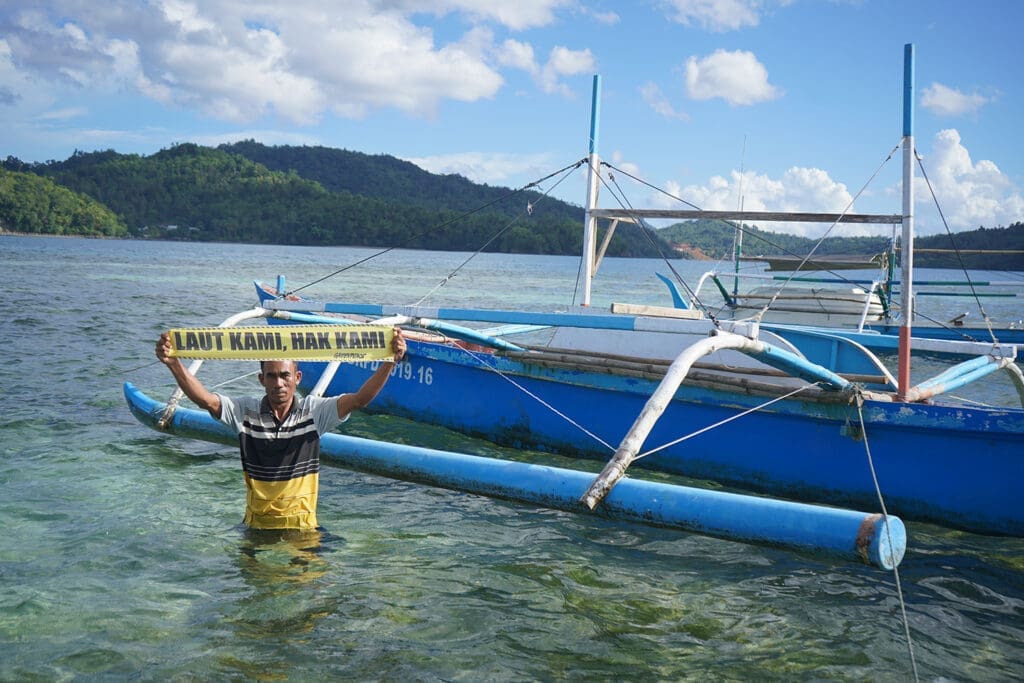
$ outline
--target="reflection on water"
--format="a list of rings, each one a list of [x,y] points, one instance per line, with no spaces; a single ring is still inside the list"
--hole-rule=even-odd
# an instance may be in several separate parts
[[[271,582],[275,580],[305,582],[319,578],[326,572],[327,564],[323,555],[331,549],[343,547],[345,540],[322,529],[304,531],[293,529],[272,530],[241,527],[242,540],[239,546],[239,565],[241,576],[255,586],[258,581],[267,580]]]

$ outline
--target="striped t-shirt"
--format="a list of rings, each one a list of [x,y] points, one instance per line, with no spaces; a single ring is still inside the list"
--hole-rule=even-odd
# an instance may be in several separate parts
[[[247,493],[245,523],[253,529],[315,529],[318,525],[316,515],[318,484],[320,435],[334,429],[342,420],[338,418],[336,398],[295,397],[289,414],[279,423],[266,397],[231,398],[218,394],[221,400],[221,421],[237,431]]]

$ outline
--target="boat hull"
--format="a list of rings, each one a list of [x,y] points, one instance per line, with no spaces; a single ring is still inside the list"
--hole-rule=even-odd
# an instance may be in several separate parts
[[[863,408],[863,432],[856,404],[818,399],[787,398],[641,458],[637,465],[793,499],[873,510],[880,509],[868,449],[888,510],[907,519],[921,520],[982,533],[1024,536],[1024,516],[1018,504],[1024,473],[1024,411],[866,401]],[[577,369],[544,367],[501,356],[438,344],[410,341],[407,359],[396,366],[391,379],[369,409],[440,426],[509,446],[608,460],[657,386],[657,380]],[[647,450],[687,436],[765,404],[768,397],[686,383],[681,387],[644,444]],[[343,365],[328,387],[328,396],[355,391],[376,368],[373,363]],[[301,363],[304,388],[311,388],[323,371],[323,364]]]

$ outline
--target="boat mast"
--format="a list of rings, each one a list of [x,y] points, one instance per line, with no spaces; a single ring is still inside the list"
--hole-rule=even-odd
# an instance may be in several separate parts
[[[902,400],[906,397],[910,387],[911,334],[913,313],[913,218],[914,151],[913,136],[914,102],[914,44],[905,44],[904,56],[903,149],[903,202],[901,264],[901,309],[902,313],[898,339],[898,398]]]
[[[734,272],[733,295],[734,299],[738,299],[739,292],[738,287],[739,279],[740,263],[742,255],[743,235],[743,229],[744,225],[741,220],[735,227],[734,238]],[[744,206],[743,189],[742,188],[744,177],[746,137],[745,135],[741,157],[740,177],[738,183],[738,209],[742,214]]]
[[[600,176],[598,148],[598,137],[601,81],[599,73],[593,76],[592,103],[589,142],[587,190],[582,253],[582,266],[580,276],[583,286],[581,306],[589,306],[591,298],[591,286],[595,267],[597,219],[592,211],[597,208]]]

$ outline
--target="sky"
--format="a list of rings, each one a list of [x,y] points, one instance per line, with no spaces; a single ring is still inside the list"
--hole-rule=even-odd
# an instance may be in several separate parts
[[[635,208],[689,208],[678,200],[709,210],[901,213],[903,45],[915,44],[915,145],[929,182],[916,173],[917,234],[962,230],[1002,226],[1024,219],[1024,147],[1020,123],[1024,105],[1024,0],[453,0],[0,0],[0,155],[37,163],[97,150],[147,155],[186,141],[209,146],[251,138],[268,145],[316,145],[400,157],[436,173],[458,173],[476,182],[519,188],[587,156],[594,75],[602,78],[598,154],[608,163],[625,200]],[[586,179],[581,171],[561,182],[542,182],[539,189],[582,206]],[[769,224],[761,227],[817,237],[830,227],[816,224]],[[890,234],[891,226],[842,225],[832,235]],[[617,209],[618,202],[604,189],[600,204]]]

